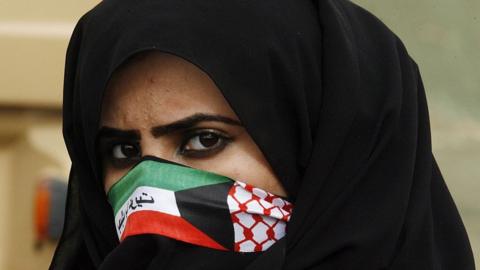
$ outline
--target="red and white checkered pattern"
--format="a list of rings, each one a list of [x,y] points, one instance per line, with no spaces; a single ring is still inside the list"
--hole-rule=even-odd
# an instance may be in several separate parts
[[[280,197],[242,182],[236,181],[230,190],[227,200],[229,206],[235,234],[235,245],[234,250],[240,252],[253,252],[264,251],[285,235],[286,229],[286,223],[290,218],[293,205]]]

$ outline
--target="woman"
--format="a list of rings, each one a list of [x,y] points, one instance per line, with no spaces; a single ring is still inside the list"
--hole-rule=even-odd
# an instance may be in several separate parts
[[[470,246],[461,220],[432,154],[426,98],[418,68],[396,36],[372,15],[348,1],[248,1],[178,1],[164,0],[115,1],[104,1],[81,18],[74,31],[67,54],[64,95],[64,137],[72,162],[65,229],[51,267],[55,269],[457,269],[474,269]],[[282,235],[266,246],[245,253],[219,238],[233,232],[225,226],[225,202],[225,189],[186,195],[190,215],[206,220],[197,223],[181,214],[197,231],[193,235],[174,225],[151,229],[148,217],[136,218],[137,229],[123,237],[135,211],[160,199],[147,192],[136,193],[130,184],[155,179],[155,184],[173,185],[165,175],[186,177],[193,184],[200,174],[217,184],[226,183],[268,192],[286,206],[286,218],[271,216],[287,225]],[[169,133],[164,125],[187,116],[222,115],[199,124],[203,134]],[[112,143],[107,139],[131,129],[128,139]],[[219,137],[219,129],[232,136],[233,140]],[[217,147],[206,156],[197,153],[211,147]],[[165,232],[165,228],[179,229],[179,234]],[[169,188],[175,195],[184,189]]]

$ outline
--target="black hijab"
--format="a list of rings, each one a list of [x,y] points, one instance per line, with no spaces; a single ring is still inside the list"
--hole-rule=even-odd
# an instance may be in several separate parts
[[[64,138],[72,161],[64,232],[50,269],[275,269],[404,269],[474,269],[473,256],[463,224],[432,154],[426,97],[417,65],[409,56],[401,41],[374,16],[349,1],[339,0],[232,0],[228,1],[204,0],[105,0],[86,14],[77,23],[68,48],[65,71],[63,125]],[[238,265],[234,258],[207,250],[191,249],[159,236],[145,235],[130,238],[118,245],[111,208],[103,191],[100,163],[95,152],[95,139],[98,127],[103,92],[112,72],[127,59],[136,53],[148,50],[159,50],[179,56],[198,66],[212,78],[269,162],[295,205],[285,238],[245,265]]]

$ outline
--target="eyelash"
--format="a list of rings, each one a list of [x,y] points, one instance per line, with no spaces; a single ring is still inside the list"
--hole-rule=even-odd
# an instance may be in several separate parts
[[[214,130],[208,129],[204,129],[200,130],[187,130],[187,133],[183,137],[181,141],[180,146],[176,151],[181,155],[185,156],[189,158],[201,158],[215,154],[219,152],[225,148],[233,139],[233,138],[226,135],[222,132]],[[113,155],[114,146],[115,147],[123,145],[127,145],[134,146],[141,154],[141,149],[137,142],[132,143],[131,141],[126,141],[123,140],[119,141],[113,141],[109,142],[105,148],[105,153],[107,158],[110,163],[116,167],[123,167],[127,166],[140,158],[141,157],[130,158],[132,157],[122,158],[115,158]],[[193,138],[199,137],[199,141],[201,135],[207,135],[212,134],[217,138],[217,142],[212,146],[205,150],[186,150],[185,148]]]

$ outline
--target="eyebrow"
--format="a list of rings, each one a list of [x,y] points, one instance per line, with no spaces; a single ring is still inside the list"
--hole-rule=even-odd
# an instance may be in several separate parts
[[[161,125],[157,126],[151,128],[150,132],[155,138],[171,133],[181,130],[187,129],[193,127],[200,122],[209,121],[222,122],[227,124],[239,126],[244,126],[239,121],[225,116],[201,113],[197,113],[181,119],[165,125]],[[112,137],[118,138],[122,138],[132,140],[140,140],[141,136],[139,131],[134,129],[124,130],[106,126],[102,126],[99,131],[99,139],[104,139]]]
[[[212,121],[221,122],[232,125],[242,126],[242,124],[238,121],[228,117],[220,115],[216,115],[200,113],[197,113],[182,119],[176,121],[166,125],[162,125],[151,128],[151,132],[154,137],[158,137],[166,134],[185,129],[195,126],[197,123],[205,121]]]
[[[140,140],[141,135],[139,131],[137,130],[125,130],[104,126],[102,126],[99,131],[98,135],[98,139],[101,140],[105,140],[109,138],[121,138],[127,140]]]

